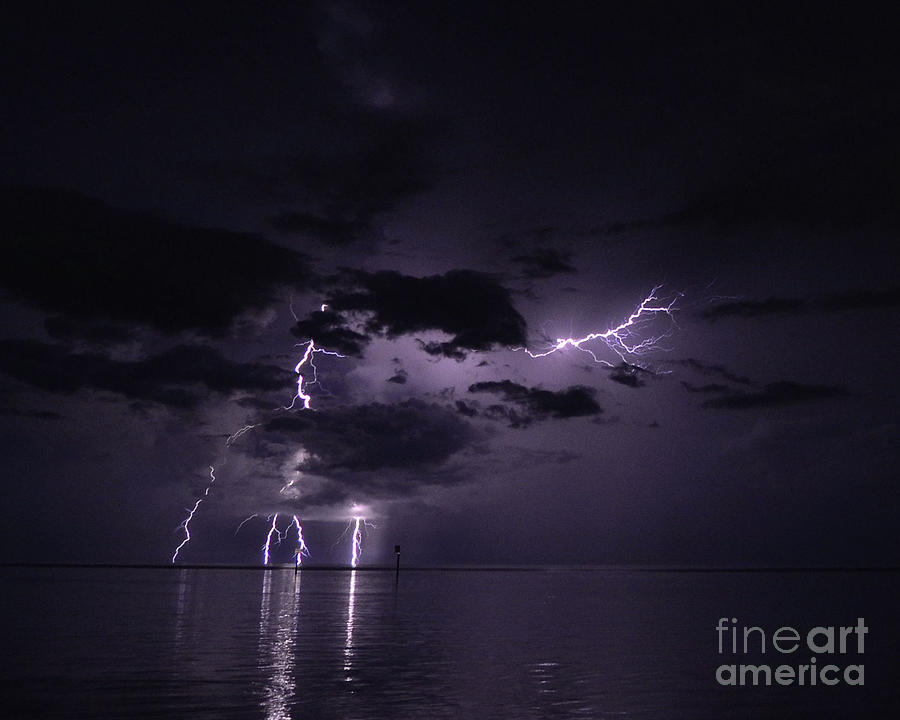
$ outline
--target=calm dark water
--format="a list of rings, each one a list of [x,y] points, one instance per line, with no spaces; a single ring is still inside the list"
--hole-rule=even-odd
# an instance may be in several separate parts
[[[3,716],[27,718],[621,718],[896,717],[900,628],[896,608],[900,578],[896,573],[691,573],[614,570],[462,571],[405,571],[396,592],[392,572],[303,571],[296,579],[292,570],[126,569],[0,568],[4,605],[2,639]],[[810,662],[808,649],[791,656],[719,656],[715,624],[725,616],[772,631],[787,624],[804,631],[816,625],[850,625],[863,616],[869,629],[864,655],[835,656],[835,664],[865,663],[865,686],[720,687],[715,670],[722,662]]]

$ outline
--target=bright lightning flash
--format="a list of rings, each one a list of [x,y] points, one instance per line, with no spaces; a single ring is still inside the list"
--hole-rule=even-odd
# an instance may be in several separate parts
[[[306,392],[305,386],[317,383],[317,370],[314,360],[315,354],[320,353],[336,357],[345,358],[342,354],[316,347],[314,339],[305,342],[305,351],[293,370],[297,375],[297,390],[290,405],[283,407],[287,410],[293,409],[298,399],[301,403],[303,409],[310,410],[312,397]],[[180,551],[191,539],[189,525],[200,505],[208,494],[211,486],[215,481],[214,467],[210,466],[210,481],[203,494],[188,511],[188,515],[178,528],[184,531],[185,537],[175,550],[170,562],[174,563]],[[268,564],[270,547],[273,535],[277,537],[276,544],[280,543],[287,531],[281,532],[277,528],[278,514],[274,514],[264,547],[264,565]],[[262,424],[257,423],[244,426],[226,438],[225,445],[229,447],[242,436]],[[292,525],[296,523],[300,549],[296,558],[299,565],[301,554],[309,554],[302,536],[302,529],[295,514]],[[307,363],[312,371],[312,378],[307,380],[301,370]],[[253,514],[242,522],[238,527],[235,534],[251,519],[257,515]],[[293,309],[293,298],[290,299],[290,310],[295,320],[299,319]],[[294,484],[295,480],[292,480],[280,490],[283,493]],[[328,305],[322,304],[321,311],[325,311]]]
[[[263,564],[268,565],[273,534],[276,536],[276,544],[280,544],[283,537],[282,533],[277,528],[278,515],[276,512],[272,517],[272,524],[267,535],[265,543],[262,548],[264,554],[263,557]]]
[[[351,567],[356,568],[358,564],[361,547],[362,536],[360,526],[363,519],[359,517],[355,518],[355,526],[353,531],[352,544]]]
[[[297,391],[290,405],[283,408],[292,410],[297,400],[300,400],[304,409],[310,409],[311,398],[305,390],[305,379],[301,371],[302,368],[307,362],[312,370],[312,379],[306,382],[307,385],[314,384],[317,380],[317,369],[314,363],[314,354],[319,353],[342,358],[346,356],[339,353],[315,347],[315,340],[310,339],[306,344],[306,348],[301,358],[294,368],[294,372],[297,373]]]
[[[298,515],[293,515],[292,525],[297,526],[298,546],[296,556],[296,565],[299,566],[302,562],[302,558],[304,555],[309,558],[309,552],[304,540],[302,532],[302,527],[297,516]]]
[[[300,565],[302,561],[302,556],[309,557],[309,552],[304,540],[299,519],[297,515],[292,515],[292,520],[289,526],[285,530],[281,531],[277,528],[278,515],[276,512],[272,517],[272,523],[268,532],[265,543],[262,548],[263,552],[263,564],[268,566],[273,537],[276,545],[280,545],[285,538],[292,527],[296,527],[298,540],[298,550],[296,556],[296,564]]]
[[[362,550],[363,531],[372,528],[377,528],[374,524],[365,520],[362,516],[355,516],[348,524],[341,535],[336,542],[335,545],[341,542],[346,535],[350,533],[352,538],[351,547],[351,556],[350,560],[351,568],[357,568]]]
[[[189,529],[189,524],[199,506],[208,495],[212,485],[216,480],[214,467],[209,465],[210,475],[210,480],[202,496],[196,501],[194,506],[188,511],[188,515],[178,528],[184,530],[185,537],[175,550],[170,562],[174,563],[180,550],[189,542],[191,537]]]
[[[611,363],[597,357],[594,350],[583,345],[599,340],[619,356],[622,362],[629,362],[659,348],[659,342],[670,334],[670,329],[658,335],[652,335],[645,337],[641,331],[649,323],[663,315],[673,322],[676,302],[682,295],[677,293],[664,300],[656,295],[662,286],[656,286],[651,291],[625,320],[615,326],[599,332],[593,332],[579,338],[567,337],[558,339],[546,349],[537,352],[524,348],[515,348],[525,352],[533,358],[542,358],[570,346],[590,355],[594,362],[613,367]]]

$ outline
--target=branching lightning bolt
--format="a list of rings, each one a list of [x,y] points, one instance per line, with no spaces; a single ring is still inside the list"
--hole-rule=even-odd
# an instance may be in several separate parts
[[[276,512],[272,517],[272,524],[267,535],[265,543],[262,548],[264,554],[263,557],[263,564],[268,565],[269,560],[271,543],[273,535],[277,536],[276,544],[280,544],[282,538],[282,534],[277,528],[277,523],[278,515]]]
[[[332,547],[340,543],[346,535],[351,534],[351,555],[350,562],[351,568],[357,568],[362,550],[363,531],[369,528],[377,528],[374,524],[367,521],[362,516],[356,516],[350,520],[346,527]]]
[[[306,392],[306,386],[317,382],[317,368],[314,362],[315,354],[320,353],[336,357],[344,358],[345,356],[337,352],[316,347],[314,339],[305,342],[305,351],[293,370],[297,375],[297,390],[289,405],[284,407],[285,410],[293,409],[299,399],[304,410],[310,409],[312,397]],[[211,486],[215,481],[214,467],[210,466],[210,482],[203,494],[188,511],[188,515],[178,528],[184,531],[184,538],[174,551],[170,562],[174,563],[180,551],[191,539],[189,525],[200,505],[208,494]],[[272,536],[276,535],[278,544],[284,537],[277,529],[278,515],[274,514],[264,547],[264,565],[268,564]],[[225,441],[226,447],[230,447],[238,439],[262,423],[246,425],[227,437]],[[291,525],[297,524],[299,547],[297,559],[299,565],[301,554],[309,554],[302,536],[302,529],[295,514]],[[312,370],[312,379],[307,379],[303,374],[302,369],[307,363]],[[241,522],[235,531],[235,536],[246,522],[258,515],[253,514]],[[293,297],[291,297],[289,307],[294,320],[299,320],[293,308]],[[296,481],[292,480],[281,489],[282,493]],[[325,311],[327,305],[321,304],[321,311]]]
[[[659,342],[670,335],[671,329],[660,334],[643,337],[640,330],[653,320],[664,314],[673,324],[676,303],[682,294],[677,292],[665,300],[656,295],[662,286],[656,286],[651,291],[625,320],[617,325],[602,331],[590,333],[580,338],[567,337],[558,339],[548,347],[540,351],[533,351],[526,348],[514,348],[523,351],[533,358],[542,358],[570,346],[591,356],[594,362],[614,367],[609,361],[598,358],[594,350],[583,345],[596,341],[600,341],[616,354],[622,362],[637,365],[636,359],[654,350],[660,349]]]
[[[675,305],[682,294],[676,293],[664,299],[657,295],[662,286],[655,286],[628,317],[617,325],[579,337],[558,338],[543,349],[534,350],[524,347],[517,348],[533,358],[542,358],[569,347],[587,353],[594,362],[613,367],[612,363],[597,356],[596,348],[588,347],[591,343],[600,342],[616,354],[622,362],[639,366],[638,359],[654,350],[660,349],[660,342],[671,334],[671,327],[659,334],[645,334],[648,324],[663,316],[674,326]],[[294,368],[297,378],[295,393],[285,410],[292,410],[299,402],[303,410],[310,410],[312,398],[307,391],[308,386],[317,383],[317,368],[314,361],[317,353],[344,358],[340,353],[317,347],[313,338],[297,346],[305,346],[303,353]],[[300,564],[302,555],[308,555],[298,517],[293,514],[291,525],[283,532],[277,529],[278,513],[271,516],[271,523],[263,549],[263,564],[268,565],[273,536],[278,545],[292,526],[296,526],[298,535],[298,549],[295,561]],[[341,537],[352,531],[350,566],[354,569],[358,566],[362,549],[363,532],[370,524],[361,516],[354,516]],[[184,531],[185,537],[175,550],[172,559],[173,564],[180,550],[190,541],[189,524],[200,505],[208,494],[211,486],[215,481],[214,467],[210,466],[211,479],[202,497],[198,499],[179,528]],[[260,424],[243,426],[225,440],[226,446],[230,446],[239,438]],[[251,515],[240,524],[235,533],[248,521],[256,515]],[[302,370],[307,364],[311,369],[311,377]],[[291,298],[291,314],[296,318]],[[282,492],[292,485],[292,481],[282,488]],[[321,305],[322,312],[328,306]]]
[[[290,405],[284,407],[285,410],[293,409],[297,400],[300,400],[304,409],[310,409],[311,397],[305,392],[305,379],[300,369],[308,363],[313,372],[312,379],[306,382],[307,385],[313,384],[317,382],[317,370],[314,360],[314,354],[319,353],[337,357],[344,358],[345,356],[339,353],[316,347],[314,339],[310,339],[306,344],[306,348],[304,353],[294,369],[298,377],[297,382],[297,391],[292,400]]]
[[[263,552],[263,564],[268,566],[273,538],[274,537],[276,545],[280,545],[285,538],[292,527],[296,527],[298,543],[298,549],[296,555],[296,564],[300,565],[302,561],[302,556],[309,557],[309,552],[304,540],[301,525],[297,515],[292,515],[292,520],[289,526],[283,531],[279,530],[277,526],[278,518],[278,512],[271,516],[271,524],[264,544],[261,548]]]
[[[296,565],[299,566],[302,562],[302,558],[304,555],[309,558],[309,552],[304,540],[302,532],[302,526],[301,526],[297,515],[293,515],[292,524],[297,527],[298,545],[296,555]]]

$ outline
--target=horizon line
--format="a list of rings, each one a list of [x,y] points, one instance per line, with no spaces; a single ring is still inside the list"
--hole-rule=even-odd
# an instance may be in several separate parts
[[[900,572],[900,566],[893,565],[845,566],[742,566],[635,564],[537,564],[533,565],[513,564],[438,564],[401,566],[399,571],[545,571],[626,571],[649,572],[726,572],[739,573],[772,572]],[[0,568],[48,568],[121,569],[203,569],[226,570],[294,570],[296,566],[292,563],[275,563],[267,565],[256,565],[233,563],[188,563],[182,564],[160,563],[53,562],[14,562],[0,561]],[[298,570],[325,571],[398,571],[395,565],[379,564],[375,565],[361,565],[354,568],[344,565],[300,565]]]

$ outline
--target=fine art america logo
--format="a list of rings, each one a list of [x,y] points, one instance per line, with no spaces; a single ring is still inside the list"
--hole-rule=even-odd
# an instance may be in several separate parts
[[[865,637],[868,631],[863,618],[857,618],[856,625],[840,626],[815,626],[803,634],[791,626],[780,627],[770,633],[758,626],[737,626],[737,618],[720,618],[716,627],[719,655],[744,656],[753,653],[765,657],[774,655],[775,663],[739,664],[721,664],[716,671],[716,679],[719,684],[727,686],[746,685],[772,685],[773,681],[779,685],[832,686],[843,682],[848,685],[864,685],[864,666],[861,662],[865,647]],[[790,656],[799,651],[797,658]],[[781,662],[790,659],[792,664]],[[808,651],[810,658],[804,658]]]

